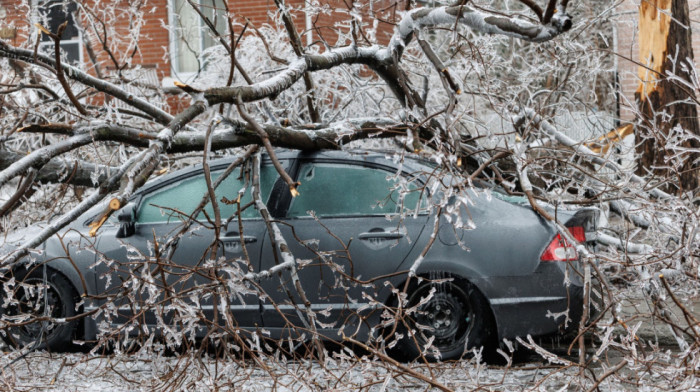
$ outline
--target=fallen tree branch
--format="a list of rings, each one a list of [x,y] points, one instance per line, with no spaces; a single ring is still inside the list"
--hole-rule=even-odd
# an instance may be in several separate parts
[[[279,255],[282,259],[280,270],[284,268],[290,269],[290,276],[295,290],[303,303],[306,317],[300,313],[298,306],[294,306],[300,319],[306,328],[312,332],[312,340],[314,341],[320,361],[323,362],[323,346],[318,332],[316,326],[316,317],[311,307],[311,303],[307,297],[299,279],[298,270],[298,262],[296,258],[292,253],[282,233],[277,224],[272,218],[265,203],[262,199],[260,191],[260,167],[261,163],[260,154],[254,155],[253,178],[253,197],[255,205],[266,224],[270,238],[275,248],[275,253]]]
[[[24,179],[22,180],[14,193],[4,204],[0,205],[0,217],[5,216],[13,210],[17,208],[17,206],[21,204],[20,201],[24,198],[29,198],[29,190],[34,183],[37,176],[37,171],[31,168],[27,172],[27,173]]]
[[[267,134],[254,118],[247,114],[240,99],[237,101],[237,108],[239,113],[244,120],[246,120],[257,133],[271,160],[275,168],[284,181],[286,182],[293,197],[299,194],[297,188],[299,183],[293,181],[289,175],[285,170],[277,158],[272,145]]]

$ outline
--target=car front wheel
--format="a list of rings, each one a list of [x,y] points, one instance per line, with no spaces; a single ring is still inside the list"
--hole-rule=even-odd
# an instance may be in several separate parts
[[[64,351],[70,348],[77,321],[66,321],[65,319],[76,315],[76,294],[71,285],[63,275],[51,269],[46,269],[46,277],[42,266],[29,271],[23,270],[14,274],[15,283],[7,292],[3,293],[2,320],[9,324],[8,328],[1,332],[3,338],[8,344],[17,348],[28,347],[36,349],[48,349],[54,351]]]

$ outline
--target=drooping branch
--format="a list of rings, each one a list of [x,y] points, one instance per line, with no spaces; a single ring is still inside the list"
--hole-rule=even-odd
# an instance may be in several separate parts
[[[276,254],[281,257],[282,262],[278,264],[278,268],[282,268],[289,269],[291,278],[293,285],[303,304],[306,318],[301,313],[300,309],[296,305],[295,307],[302,323],[312,332],[312,338],[317,348],[320,361],[323,355],[323,347],[319,337],[316,325],[316,316],[311,307],[311,303],[308,299],[299,279],[298,260],[291,251],[278,225],[272,218],[265,203],[262,199],[260,189],[260,167],[261,163],[260,152],[254,156],[253,193],[254,203],[265,223]]]
[[[118,168],[110,166],[96,164],[89,162],[76,159],[66,159],[57,157],[50,160],[42,166],[36,175],[35,182],[44,183],[65,183],[80,186],[87,186],[91,187],[104,182],[110,174],[115,172]],[[4,150],[0,150],[0,170],[3,170],[24,157],[25,156],[11,151]]]
[[[23,174],[30,168],[40,169],[45,164],[49,162],[52,158],[90,143],[92,140],[91,134],[81,134],[69,138],[60,142],[40,148],[16,161],[0,173],[0,187],[4,186],[11,179]]]
[[[472,8],[466,5],[458,5],[432,8],[418,8],[405,15],[399,24],[389,46],[389,50],[398,52],[400,58],[403,51],[412,39],[414,30],[438,25],[459,23],[467,26],[475,31],[488,34],[505,35],[532,42],[542,42],[550,40],[567,31],[572,27],[572,17],[563,12],[554,14],[548,24],[535,24],[519,18],[493,14]]]
[[[57,124],[31,125],[20,130],[24,132],[41,132],[61,134],[70,136],[65,139],[38,149],[27,155],[22,156],[9,151],[0,158],[0,188],[10,180],[25,173],[30,167],[40,171],[39,180],[43,182],[53,182],[59,179],[69,161],[55,158],[61,155],[97,141],[115,140],[119,141],[139,139],[145,136],[143,132],[133,128],[115,126],[98,121],[97,125],[87,124],[83,126],[73,126],[65,124]],[[81,164],[81,175],[76,178],[77,184],[94,186],[92,179],[96,174],[87,174],[87,170],[106,169],[100,166]],[[148,139],[150,144],[158,138],[157,134]]]
[[[388,47],[374,46],[361,48],[354,45],[332,50],[316,55],[304,55],[291,63],[281,72],[271,78],[253,85],[211,88],[204,92],[204,97],[209,105],[224,103],[235,104],[240,95],[242,102],[252,102],[276,95],[289,88],[307,73],[330,69],[342,64],[365,64],[374,70],[386,81],[402,102],[403,91],[397,87],[399,74],[393,63],[394,58],[400,61],[404,49],[412,39],[414,29],[419,29],[446,24],[461,23],[481,33],[505,35],[529,41],[540,42],[550,40],[571,28],[572,21],[570,16],[564,13],[555,13],[550,24],[544,25],[535,24],[518,18],[492,14],[463,5],[431,8],[420,8],[411,11],[403,17]],[[93,77],[88,74],[68,65],[64,65],[68,76],[86,85],[108,94],[148,114],[161,124],[169,123],[172,118],[170,115],[142,99],[137,98],[114,85]],[[32,63],[38,58],[38,64],[55,68],[55,60],[40,54],[35,57],[31,51],[12,47],[0,41],[0,57],[12,58]]]
[[[291,62],[288,67],[273,77],[261,82],[248,86],[221,87],[208,89],[204,93],[204,97],[211,105],[221,103],[229,103],[234,104],[240,95],[242,102],[251,102],[277,95],[286,90],[303,77],[304,73],[330,69],[343,64],[354,64],[368,62],[375,59],[375,54],[383,48],[379,47],[361,48],[351,47],[346,47],[315,55],[306,55]]]
[[[154,140],[151,140],[147,149],[133,156],[119,168],[117,172],[100,185],[99,189],[77,206],[49,225],[33,238],[23,244],[4,259],[0,266],[5,267],[13,265],[21,258],[28,254],[29,250],[45,241],[90,208],[101,201],[105,196],[115,191],[119,191],[111,200],[107,209],[97,221],[102,223],[115,211],[122,207],[131,196],[138,189],[146,182],[160,162],[165,148],[170,145],[176,133],[197,116],[206,110],[207,106],[199,100],[187,109],[176,116],[169,126],[159,132]],[[23,158],[13,164],[6,170],[0,173],[0,178],[13,178],[8,174],[19,171],[19,166],[32,167]],[[69,138],[81,141],[87,138],[92,141],[90,133],[86,133]],[[91,235],[95,235],[99,225],[90,230]],[[60,145],[72,146],[72,144],[64,142]]]
[[[73,66],[66,64],[61,64],[66,76],[71,79],[93,88],[103,93],[108,94],[133,107],[149,115],[157,122],[164,125],[170,122],[173,118],[171,115],[144,99],[137,97],[121,88],[107,81],[95,77]],[[36,64],[52,70],[56,68],[56,61],[51,57],[25,49],[14,47],[9,45],[0,39],[0,57],[19,60],[32,64]]]
[[[377,46],[363,47],[350,46],[331,50],[319,55],[305,55],[290,63],[288,67],[270,79],[250,86],[215,88],[205,91],[204,96],[210,104],[225,103],[235,103],[238,96],[245,102],[250,102],[276,95],[289,88],[307,73],[329,69],[342,64],[365,64],[374,70],[386,81],[402,102],[403,91],[396,88],[398,77],[396,69],[392,71],[393,59],[400,60],[404,50],[412,38],[414,29],[419,29],[446,24],[461,23],[479,32],[490,34],[506,35],[529,41],[540,42],[551,40],[572,27],[572,18],[563,12],[554,14],[550,24],[544,25],[535,24],[518,18],[491,14],[466,6],[458,6],[427,8],[421,8],[411,11],[402,19],[388,47]]]
[[[30,250],[33,249],[42,243],[72,222],[89,209],[104,199],[104,197],[118,188],[121,178],[127,171],[139,156],[134,156],[120,167],[118,171],[114,174],[95,191],[76,206],[48,225],[32,238],[25,242],[0,261],[0,269],[7,269],[11,268],[22,258],[29,254]]]
[[[238,112],[244,120],[248,122],[258,135],[270,158],[275,168],[281,177],[287,184],[293,197],[299,194],[296,188],[299,184],[294,182],[293,180],[285,170],[277,158],[272,145],[267,134],[261,126],[257,122],[257,121],[246,112],[240,99],[237,103]]]
[[[285,127],[268,124],[260,124],[273,146],[303,150],[337,149],[352,141],[370,138],[392,137],[405,134],[408,128],[417,128],[424,137],[429,137],[430,131],[424,127],[419,127],[414,124],[397,122],[387,118],[355,118],[324,124],[315,124],[292,127]],[[137,147],[148,147],[151,142],[157,139],[157,133],[127,126],[111,124],[92,125],[88,123],[72,125],[64,124],[36,124],[22,128],[22,132],[59,134],[73,136],[89,131],[95,141],[115,141]],[[233,119],[223,119],[224,127],[216,130],[212,136],[212,151],[254,144],[262,144],[259,134],[248,123]],[[205,132],[187,130],[176,134],[169,145],[164,150],[169,153],[180,153],[198,151],[204,148]],[[0,159],[0,170],[4,169],[16,160],[8,157],[8,159]]]

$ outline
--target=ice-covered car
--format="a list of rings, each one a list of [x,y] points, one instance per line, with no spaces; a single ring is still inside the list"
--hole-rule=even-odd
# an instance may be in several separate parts
[[[164,332],[163,327],[185,329],[195,319],[194,333],[203,337],[215,322],[240,331],[263,333],[272,338],[309,335],[309,319],[328,340],[342,336],[398,338],[398,350],[413,358],[431,340],[430,358],[451,359],[492,340],[527,335],[546,335],[575,327],[580,319],[583,297],[577,249],[521,198],[507,196],[482,186],[460,190],[454,177],[440,177],[438,166],[412,156],[398,159],[380,152],[310,152],[279,152],[279,160],[300,188],[296,198],[264,154],[259,169],[260,195],[297,262],[299,283],[308,301],[305,305],[288,267],[265,275],[282,261],[267,225],[252,201],[252,172],[249,165],[234,170],[215,190],[222,223],[217,239],[213,223],[216,215],[210,203],[197,217],[192,214],[208,190],[201,165],[172,173],[149,182],[91,238],[87,232],[106,206],[96,206],[33,254],[31,268],[19,267],[5,279],[5,292],[14,292],[14,298],[4,298],[3,319],[13,324],[4,330],[5,340],[19,346],[40,340],[53,351],[68,347],[72,339],[93,340],[105,326],[138,325],[123,332]],[[583,243],[595,229],[596,210],[556,211],[575,239]],[[162,248],[191,219],[191,226],[179,240],[171,259]],[[210,162],[212,180],[216,180],[236,157]],[[22,322],[25,312],[47,316],[34,323]],[[12,234],[15,244],[32,234],[31,230]]]

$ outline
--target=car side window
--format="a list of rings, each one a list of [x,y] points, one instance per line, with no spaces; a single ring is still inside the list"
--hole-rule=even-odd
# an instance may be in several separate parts
[[[308,211],[314,211],[317,216],[341,216],[382,215],[398,213],[402,205],[405,210],[409,211],[425,205],[425,197],[421,200],[421,193],[415,183],[400,183],[393,173],[384,170],[364,166],[330,163],[305,163],[301,165],[298,179],[301,183],[299,196],[293,198],[287,214],[290,217],[310,216]],[[403,193],[403,202],[399,196]],[[421,201],[421,206],[417,205]]]
[[[207,191],[206,181],[202,172],[195,175],[154,191],[144,196],[137,213],[137,223],[172,222],[178,220],[186,220],[194,211]],[[229,200],[236,200],[239,190],[248,186],[241,198],[241,207],[245,206],[252,201],[251,189],[252,183],[246,184],[246,179],[241,177],[241,169],[235,169],[219,186],[215,191],[222,219],[226,219],[236,213],[237,205],[221,202],[224,197]],[[278,176],[273,166],[262,166],[261,171],[261,193],[263,200],[268,200],[272,187]],[[258,218],[258,212],[252,205],[241,212],[241,219]],[[213,208],[210,201],[204,209],[209,217],[213,219],[214,215]],[[222,174],[224,170],[212,171],[212,183]],[[197,219],[205,219],[204,213],[200,213]]]

